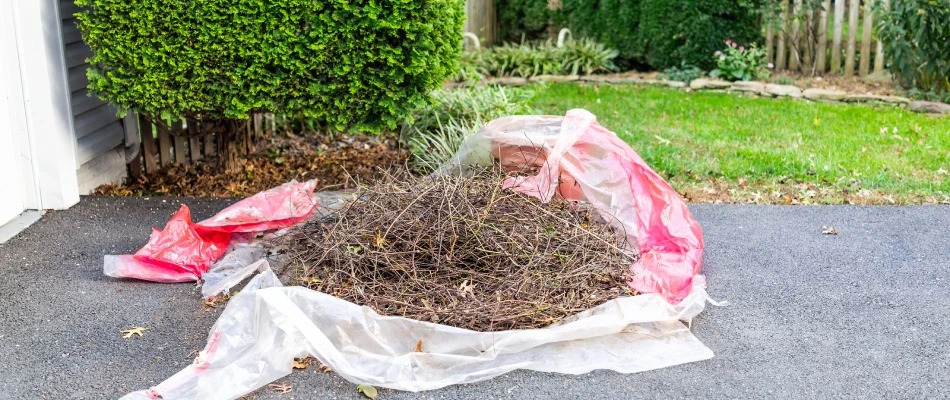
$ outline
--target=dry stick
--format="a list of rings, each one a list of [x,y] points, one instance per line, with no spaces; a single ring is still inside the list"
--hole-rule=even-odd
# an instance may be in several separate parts
[[[300,243],[308,246],[319,239],[329,244],[311,256],[303,251],[293,251],[297,259],[308,260],[319,258],[346,263],[346,279],[334,278],[334,270],[320,267],[327,274],[313,287],[375,308],[382,313],[424,318],[434,315],[448,323],[473,329],[529,327],[542,326],[623,293],[623,252],[612,257],[613,249],[603,245],[604,240],[587,236],[578,221],[558,237],[559,245],[552,245],[551,239],[539,241],[537,224],[533,229],[523,221],[547,224],[551,222],[549,215],[533,212],[524,202],[537,206],[537,201],[521,195],[494,196],[494,202],[485,197],[497,190],[498,182],[481,183],[445,178],[421,180],[411,194],[398,187],[396,196],[389,195],[385,190],[364,190],[360,202],[370,207],[350,210],[354,219],[342,214],[334,221],[322,220],[306,227],[327,226],[303,237]],[[441,250],[448,233],[459,236],[459,223],[492,226],[458,250],[457,261],[470,256],[469,262],[491,267],[487,271],[468,270],[456,261],[446,260]],[[400,225],[394,225],[386,239],[390,249],[379,249],[364,241],[378,234],[375,229],[363,239],[351,236],[366,228],[390,225],[397,209],[401,211]],[[411,277],[399,272],[409,280],[398,278],[401,287],[385,284],[382,266],[366,269],[354,263],[368,261],[374,265],[380,262],[392,264],[392,271],[404,271],[403,265],[413,268]],[[400,303],[409,304],[421,294],[431,305],[424,314],[413,314],[413,307],[392,308],[386,299],[406,299]],[[556,256],[527,256],[525,250],[516,250],[521,244],[534,242],[536,251],[548,250],[568,254],[567,258]],[[470,246],[478,241],[498,249],[510,248],[517,251],[509,255],[484,253]],[[366,246],[367,251],[355,257],[341,252],[342,243]],[[326,238],[327,231],[340,229],[344,224],[357,224],[341,239]],[[463,279],[473,283],[475,298],[458,293],[458,285]],[[474,300],[486,293],[504,293],[506,298],[494,303]],[[402,242],[414,253],[408,257],[422,257],[423,264],[397,254]],[[412,225],[430,221],[436,235],[428,235]],[[614,281],[602,278],[605,267],[616,262]],[[402,197],[407,202],[416,202],[411,214],[402,206],[394,207]],[[491,222],[481,210],[489,204],[502,207],[491,213]],[[569,215],[577,215],[562,201],[545,207],[559,207]],[[577,290],[599,293],[592,298],[577,295]],[[497,308],[506,314],[470,312]],[[467,216],[462,218],[445,217],[446,212],[460,213]],[[473,306],[459,311],[459,298]],[[542,264],[547,262],[555,269],[542,273]],[[559,226],[569,223],[560,218],[553,221]],[[436,250],[435,254],[427,253],[421,246]],[[598,287],[611,288],[609,292],[597,292]],[[564,301],[577,302],[567,306],[558,305]],[[445,188],[444,193],[436,193],[435,188]],[[496,223],[511,227],[502,230]],[[312,276],[316,268],[308,268]],[[604,233],[611,230],[604,225]]]

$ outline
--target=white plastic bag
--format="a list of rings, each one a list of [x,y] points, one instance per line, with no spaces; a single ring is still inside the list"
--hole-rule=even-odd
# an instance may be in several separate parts
[[[301,287],[282,287],[273,272],[267,270],[252,280],[244,290],[233,297],[210,333],[208,344],[192,365],[151,389],[130,394],[123,399],[157,398],[171,399],[234,399],[291,373],[294,358],[310,354],[351,382],[409,391],[430,390],[454,384],[477,382],[517,369],[578,374],[597,369],[609,369],[624,373],[643,371],[711,358],[713,353],[696,339],[681,321],[690,319],[703,309],[707,294],[701,286],[675,307],[657,293],[615,299],[549,328],[495,332],[478,332],[404,318],[380,316],[369,308]],[[423,352],[413,351],[421,339]]]

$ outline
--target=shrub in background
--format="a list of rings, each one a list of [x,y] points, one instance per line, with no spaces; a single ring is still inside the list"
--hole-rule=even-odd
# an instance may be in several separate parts
[[[558,24],[560,13],[555,4],[545,0],[495,0],[494,4],[498,22],[499,36],[502,41],[521,43],[530,40],[541,40],[550,38],[550,29]]]
[[[493,76],[508,76],[529,77],[538,75],[557,74],[563,69],[564,58],[562,48],[558,48],[551,40],[541,42],[527,42],[522,44],[508,43],[493,47],[485,53],[482,70],[487,74]]]
[[[155,116],[210,120],[243,120],[252,112],[266,111],[304,116],[341,130],[377,131],[394,128],[415,109],[426,105],[431,90],[441,86],[444,79],[456,70],[461,49],[464,16],[462,0],[275,0],[187,1],[165,0],[77,0],[77,4],[88,8],[77,15],[84,40],[94,52],[88,73],[90,91],[122,110],[134,110]]]
[[[431,105],[416,112],[414,123],[405,127],[402,132],[402,141],[413,155],[412,166],[417,172],[430,172],[452,156],[466,139],[484,126],[488,122],[501,116],[532,114],[536,112],[527,105],[534,93],[528,88],[478,87],[473,87],[452,90],[439,90],[434,93],[434,100]]]
[[[890,59],[889,68],[899,82],[907,88],[913,88],[938,95],[950,92],[950,0],[896,0],[891,2],[890,11],[884,12],[879,24],[879,31],[884,47],[884,54]]]
[[[704,72],[700,68],[683,64],[679,67],[671,67],[663,70],[662,77],[671,81],[690,82],[703,76]]]
[[[521,44],[506,43],[489,49],[465,51],[462,56],[460,72],[455,76],[456,80],[467,81],[477,74],[481,74],[498,77],[506,76],[529,77],[540,75],[558,75],[591,74],[596,72],[617,70],[612,60],[618,55],[616,50],[606,48],[602,45],[590,39],[585,38],[577,40],[567,40],[561,48],[550,40],[539,42],[528,42]]]
[[[710,73],[711,76],[720,78],[731,81],[746,81],[758,79],[767,79],[770,74],[770,64],[767,65],[767,57],[766,52],[756,47],[755,43],[746,47],[730,40],[727,38],[725,50],[721,51],[717,50],[713,56],[717,64],[717,68]]]
[[[563,72],[567,74],[574,75],[580,74],[589,75],[598,72],[606,72],[618,70],[613,60],[620,54],[617,50],[610,48],[589,38],[580,38],[582,39],[566,41],[562,49],[563,55]]]
[[[617,64],[625,69],[642,66],[644,61],[644,47],[639,35],[640,13],[640,0],[562,0],[564,25],[572,30],[572,34],[582,37],[590,37],[607,46],[618,50]]]
[[[645,62],[653,67],[660,70],[685,63],[706,70],[712,70],[717,64],[709,55],[720,49],[727,38],[744,43],[760,42],[762,33],[757,13],[758,5],[754,0],[640,0],[640,36],[642,40]]]

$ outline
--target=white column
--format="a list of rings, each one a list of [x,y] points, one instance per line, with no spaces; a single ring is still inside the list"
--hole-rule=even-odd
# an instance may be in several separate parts
[[[0,23],[13,25],[15,48],[10,50],[8,44],[0,46],[4,54],[14,50],[13,61],[4,62],[4,78],[18,83],[22,96],[18,101],[22,106],[22,112],[15,103],[11,108],[15,124],[19,119],[26,128],[25,132],[15,135],[23,175],[32,182],[32,192],[23,197],[26,208],[45,209],[62,209],[77,203],[79,199],[76,170],[77,164],[64,56],[58,5],[57,0],[0,0]]]

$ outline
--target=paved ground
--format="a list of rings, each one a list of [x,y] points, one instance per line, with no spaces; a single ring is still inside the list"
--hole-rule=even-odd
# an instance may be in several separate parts
[[[516,372],[490,381],[418,394],[382,391],[381,398],[579,398],[590,399],[639,398],[950,398],[950,207],[795,207],[698,205],[691,207],[706,230],[706,267],[711,296],[732,302],[730,307],[710,308],[693,323],[694,333],[718,354],[713,360],[631,375],[601,371],[579,376]],[[205,336],[218,313],[204,311],[192,284],[168,285],[112,280],[101,276],[102,255],[133,252],[147,240],[150,226],[161,226],[182,199],[90,198],[69,210],[49,213],[26,231],[0,247],[0,393],[2,399],[68,398],[107,399],[160,382],[190,362],[191,352],[204,346]],[[264,389],[251,398],[359,398],[351,384],[310,368],[283,380],[295,389],[282,397]],[[185,200],[199,219],[229,204],[227,200]],[[150,328],[142,339],[123,340],[118,332],[135,324]],[[836,225],[840,236],[821,236],[821,225]]]

